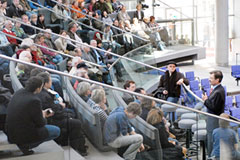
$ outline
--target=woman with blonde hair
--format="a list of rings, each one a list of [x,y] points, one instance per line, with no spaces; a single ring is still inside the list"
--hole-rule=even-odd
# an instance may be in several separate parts
[[[163,158],[164,160],[171,159],[179,160],[183,158],[184,154],[185,156],[187,151],[186,148],[174,144],[176,143],[168,140],[169,136],[169,132],[167,132],[165,125],[163,121],[163,112],[162,110],[158,108],[153,108],[148,114],[147,118],[147,122],[149,123],[158,129],[159,133],[159,137],[163,151]]]

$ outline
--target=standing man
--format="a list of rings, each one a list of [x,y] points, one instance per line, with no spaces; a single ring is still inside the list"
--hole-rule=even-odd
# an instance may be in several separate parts
[[[207,112],[212,114],[219,115],[224,112],[225,100],[225,91],[222,85],[221,84],[222,78],[223,80],[223,75],[221,71],[217,70],[215,71],[210,72],[210,77],[209,79],[210,83],[212,86],[209,97],[205,93],[202,97],[204,104],[207,108]],[[218,119],[213,117],[208,116],[207,119],[207,142],[208,154],[210,157],[212,150],[213,146],[212,139],[212,134],[214,129],[219,127]]]
[[[177,66],[176,62],[172,61],[170,61],[167,66],[167,70],[163,76],[161,76],[160,81],[158,88],[162,87],[164,88],[163,93],[163,94],[168,96],[167,101],[174,103],[177,103],[181,93],[181,86],[183,83],[187,85],[189,85],[189,81],[186,79],[182,73],[176,71],[176,66]]]
[[[57,138],[60,134],[60,129],[56,126],[50,125],[46,125],[46,118],[53,116],[53,112],[48,109],[42,111],[42,107],[41,102],[37,95],[37,94],[41,92],[43,85],[43,81],[41,77],[32,77],[26,82],[25,89],[21,89],[16,92],[13,96],[8,106],[7,119],[7,134],[9,142],[17,144],[21,151],[26,155],[32,154],[34,153],[31,149],[37,146],[46,141],[51,140]]]

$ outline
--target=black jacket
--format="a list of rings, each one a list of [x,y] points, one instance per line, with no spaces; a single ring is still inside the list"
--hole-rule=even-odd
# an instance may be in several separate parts
[[[90,52],[90,53],[94,59],[96,64],[97,62],[97,56],[95,52],[97,52],[99,55],[100,56],[99,59],[101,61],[104,63],[104,59],[100,53],[96,50],[95,49],[91,49]],[[95,51],[94,52],[94,50],[95,50]]]
[[[27,144],[41,141],[47,138],[48,136],[48,132],[46,128],[44,127],[46,123],[46,121],[43,117],[42,112],[42,107],[40,99],[37,96],[30,92],[24,89],[19,89],[13,96],[8,106],[7,112],[8,110],[7,118],[6,123],[7,121],[7,133],[9,142],[19,144],[19,145],[23,144]]]
[[[12,18],[15,17],[21,17],[24,13],[25,15],[25,11],[23,10],[19,10],[21,9],[16,8],[16,6],[12,3],[7,10],[6,13],[7,16]]]
[[[139,18],[138,11],[136,11],[135,10],[134,15],[133,17],[139,19],[137,20],[143,21],[144,16],[144,12],[143,11],[139,11],[142,13],[140,15],[142,16],[140,17]]]
[[[75,116],[70,112],[65,111],[61,105],[60,104],[56,104],[54,103],[55,97],[56,96],[52,94],[45,89],[43,88],[41,92],[38,95],[38,96],[41,100],[43,109],[51,108],[54,112],[54,114],[53,116],[48,118],[48,123],[51,124],[59,126],[61,129],[63,126],[63,120],[64,122],[67,118],[71,118]]]
[[[168,141],[169,134],[166,130],[165,126],[163,122],[162,122],[154,125],[153,126],[157,128],[159,132],[159,138],[161,143],[161,147],[164,149],[165,148],[175,147],[176,146]]]
[[[204,105],[208,108],[208,112],[216,115],[219,115],[224,112],[225,100],[225,91],[221,84],[215,88],[212,92],[208,98],[204,103]]]
[[[180,80],[182,77],[184,80],[184,84],[189,85],[189,81],[185,78],[184,79],[184,75],[182,73],[178,72],[175,70],[169,78],[169,71],[166,71],[164,75],[162,77],[161,75],[160,82],[158,88],[162,87],[166,90],[168,91],[168,97],[180,97],[181,91],[181,86],[176,84],[178,80]]]

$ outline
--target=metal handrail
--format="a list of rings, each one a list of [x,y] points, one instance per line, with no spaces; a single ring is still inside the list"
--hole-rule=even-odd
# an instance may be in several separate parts
[[[57,34],[56,33],[52,33],[45,31],[45,30],[38,27],[33,26],[29,24],[23,22],[9,17],[2,15],[0,15],[0,17],[3,17],[9,20],[20,23],[33,28],[40,30],[40,31],[49,33],[62,38],[72,41],[72,42],[77,43],[82,45],[87,46],[94,49],[98,50],[102,52],[104,52],[117,57],[119,58],[122,57],[120,58],[125,59],[132,62],[148,67],[154,69],[161,71],[159,68],[146,64],[142,62],[137,61],[126,57],[121,56],[112,52],[107,51],[102,49],[100,49],[96,47],[90,46],[92,45],[85,44],[81,42],[79,42],[70,38],[65,37]]]
[[[74,58],[74,56],[69,55],[57,50],[55,50],[51,48],[44,46],[34,43],[33,44],[39,47],[47,49],[53,52],[55,52],[59,54],[63,55],[67,57]],[[6,36],[17,39],[18,40],[22,41],[25,40],[16,36],[10,35],[1,31],[0,32],[0,33],[4,34]],[[99,67],[101,67],[101,65],[96,64],[92,62],[84,60],[84,59],[82,59],[83,62]]]
[[[31,63],[27,62],[17,59],[0,54],[0,58],[1,58],[19,63],[42,69],[50,72],[53,73],[77,79],[83,81],[84,81],[98,85],[111,89],[119,91],[133,95],[141,97],[150,99],[160,103],[163,103],[174,106],[175,107],[184,109],[189,110],[196,113],[201,114],[219,119],[226,120],[226,121],[235,123],[240,125],[240,121],[235,121],[231,119],[229,119],[212,114],[205,112],[201,111],[191,108],[178,104],[170,102],[156,98],[152,97],[142,94],[130,91],[120,88],[109,85],[95,81],[88,79],[72,75],[71,75],[68,73],[63,72],[55,70],[41,66]]]

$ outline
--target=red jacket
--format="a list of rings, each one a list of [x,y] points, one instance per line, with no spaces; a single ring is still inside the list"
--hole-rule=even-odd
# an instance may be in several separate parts
[[[9,42],[12,44],[18,45],[17,40],[14,38],[7,36],[6,36]],[[17,36],[16,35],[14,32],[10,31],[7,31],[4,27],[3,32],[5,33],[13,36]]]

